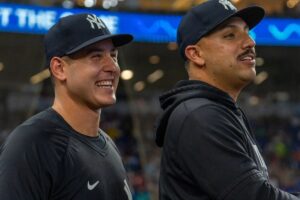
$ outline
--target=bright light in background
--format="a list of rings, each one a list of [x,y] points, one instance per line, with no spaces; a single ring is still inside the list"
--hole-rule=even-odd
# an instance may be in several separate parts
[[[164,76],[164,72],[163,71],[159,69],[159,70],[154,71],[153,73],[149,74],[147,78],[148,82],[153,83],[160,79]]]
[[[135,73],[131,70],[123,70],[121,73],[121,78],[124,80],[129,80],[133,78],[134,74]]]
[[[33,84],[37,84],[50,77],[50,71],[47,69],[44,70],[34,75],[30,78],[30,82]]]
[[[269,76],[267,72],[265,71],[263,71],[259,73],[255,78],[254,82],[257,86],[258,85],[265,81],[268,77]]]
[[[114,7],[118,5],[118,0],[111,0],[111,7]]]
[[[232,0],[233,3],[239,3],[241,1],[239,0]]]
[[[135,83],[134,88],[134,90],[139,92],[143,90],[144,90],[145,86],[145,83],[142,81],[138,81],[140,82]]]
[[[178,49],[178,47],[177,43],[173,42],[169,42],[171,43],[168,43],[167,47],[170,51],[174,51]]]
[[[103,0],[102,5],[104,9],[108,9],[112,7],[116,7],[118,4],[118,0]]]
[[[263,66],[264,64],[264,59],[260,57],[257,57],[256,60],[256,66]]]
[[[160,61],[160,57],[156,55],[153,55],[149,57],[149,62],[152,64],[158,64]]]
[[[74,6],[74,2],[70,0],[65,0],[64,2],[63,0],[62,7],[63,7],[67,9],[73,8]]]
[[[259,104],[259,98],[256,96],[251,96],[248,101],[250,105],[254,106]]]
[[[96,5],[96,0],[85,0],[84,2],[84,6],[90,8],[88,7],[92,7]]]
[[[0,72],[4,70],[4,65],[1,61],[0,64]]]
[[[299,2],[299,0],[288,0],[287,3],[287,7],[290,8],[294,8]]]

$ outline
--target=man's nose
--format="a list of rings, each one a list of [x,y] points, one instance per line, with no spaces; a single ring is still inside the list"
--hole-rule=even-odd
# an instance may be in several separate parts
[[[243,44],[243,48],[252,48],[256,46],[256,43],[252,37],[248,34],[245,35],[245,40]]]
[[[109,54],[111,53],[107,53],[104,57],[104,70],[108,71],[112,71],[115,72],[119,70],[118,62],[117,61],[115,57],[114,59],[114,57]]]

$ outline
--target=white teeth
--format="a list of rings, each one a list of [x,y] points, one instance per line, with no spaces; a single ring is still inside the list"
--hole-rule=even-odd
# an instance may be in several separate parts
[[[245,57],[245,58],[242,59],[244,60],[251,60],[253,58],[249,57]]]
[[[108,88],[112,87],[112,81],[108,81],[107,80],[103,81],[100,81],[95,84],[99,87]]]
[[[247,57],[244,57],[240,60],[253,60],[253,57],[249,56],[245,56]]]

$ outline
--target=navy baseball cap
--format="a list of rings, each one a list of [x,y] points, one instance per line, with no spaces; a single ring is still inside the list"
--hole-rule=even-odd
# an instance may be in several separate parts
[[[74,53],[91,44],[107,39],[111,39],[115,47],[121,46],[127,44],[133,40],[133,36],[129,34],[112,34],[104,23],[100,18],[93,14],[83,13],[85,14],[80,14],[70,15],[62,18],[53,26],[49,30],[46,34],[44,38],[45,51],[46,57],[46,64],[49,68],[51,58],[55,56],[60,57]]]
[[[181,56],[186,60],[185,52],[185,48],[189,45],[195,44],[204,36],[208,34],[212,31],[219,25],[228,19],[232,17],[239,17],[243,19],[249,27],[251,29],[257,25],[263,18],[265,14],[264,9],[258,6],[251,6],[238,11],[234,5],[228,0],[209,0],[194,7],[182,17],[182,18],[177,31],[177,42]]]

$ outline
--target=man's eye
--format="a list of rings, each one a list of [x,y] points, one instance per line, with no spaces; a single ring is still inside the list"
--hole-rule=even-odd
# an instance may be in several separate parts
[[[116,60],[117,58],[117,53],[111,53],[111,57]]]
[[[230,33],[228,34],[227,34],[223,37],[226,38],[230,38],[228,39],[233,38],[235,37],[235,34],[234,33]]]
[[[102,55],[100,54],[94,54],[93,53],[92,58],[101,58]]]

